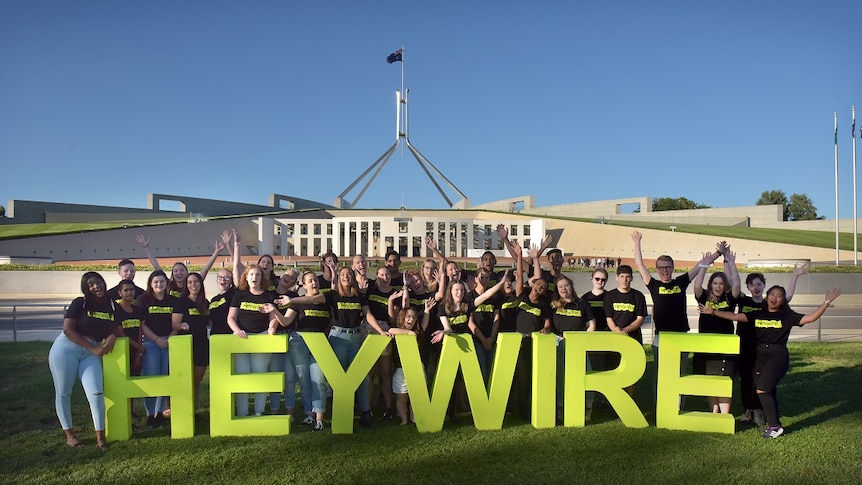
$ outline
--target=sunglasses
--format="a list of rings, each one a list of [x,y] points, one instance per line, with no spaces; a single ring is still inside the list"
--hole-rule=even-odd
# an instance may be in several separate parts
[[[594,281],[601,282],[607,282],[607,278],[594,278],[593,277]]]

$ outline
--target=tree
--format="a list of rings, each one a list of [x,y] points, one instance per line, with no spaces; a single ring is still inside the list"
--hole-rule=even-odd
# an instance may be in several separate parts
[[[5,217],[6,211],[4,206],[0,206],[0,218]]]
[[[805,194],[798,194],[794,193],[790,197],[787,207],[786,219],[791,221],[818,220],[817,209],[813,204],[812,200]]]
[[[786,194],[781,190],[771,190],[762,192],[760,198],[756,201],[756,205],[782,205],[783,220],[788,220],[788,200]]]
[[[699,204],[684,197],[674,198],[663,197],[654,199],[653,198],[652,209],[654,211],[682,210],[691,209],[700,209],[709,208],[710,206],[703,204]]]

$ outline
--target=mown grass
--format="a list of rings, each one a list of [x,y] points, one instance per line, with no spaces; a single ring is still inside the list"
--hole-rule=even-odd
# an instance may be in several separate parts
[[[87,448],[78,451],[65,446],[53,409],[53,388],[46,361],[50,342],[0,343],[0,482],[5,483],[389,483],[752,483],[858,483],[862,472],[862,403],[859,383],[862,376],[862,343],[791,343],[792,370],[779,385],[779,397],[787,435],[775,440],[761,439],[759,430],[741,425],[733,436],[656,429],[648,401],[652,367],[638,386],[637,399],[652,427],[632,430],[623,426],[611,410],[600,410],[585,428],[538,429],[509,416],[500,431],[476,431],[465,414],[460,425],[446,424],[440,433],[419,434],[414,427],[379,421],[369,430],[357,427],[353,435],[332,435],[329,430],[316,434],[296,425],[288,437],[210,438],[204,424],[193,439],[171,440],[167,428],[137,432],[129,442],[114,442],[105,454],[95,448],[88,408],[80,390],[73,395],[73,415]],[[703,398],[689,398],[688,409],[704,406]]]

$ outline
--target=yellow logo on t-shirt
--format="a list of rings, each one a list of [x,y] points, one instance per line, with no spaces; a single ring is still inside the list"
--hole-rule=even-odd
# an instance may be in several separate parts
[[[782,328],[781,320],[767,319],[755,319],[754,326],[758,328]]]
[[[254,311],[258,312],[264,307],[264,303],[258,303],[244,301],[240,303],[239,309],[247,311]]]
[[[569,309],[561,308],[556,310],[557,315],[573,317],[581,317],[582,313],[580,309]]]
[[[635,305],[630,303],[626,303],[614,302],[613,305],[613,311],[634,312],[635,310]]]

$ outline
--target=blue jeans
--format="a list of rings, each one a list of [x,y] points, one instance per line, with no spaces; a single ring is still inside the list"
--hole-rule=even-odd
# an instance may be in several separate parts
[[[365,336],[360,333],[345,333],[338,327],[333,327],[329,335],[329,341],[342,367],[346,370],[354,359],[363,343]],[[356,391],[358,404],[360,412],[365,412],[370,411],[370,406],[368,394],[368,378],[367,374]]]
[[[73,428],[71,409],[71,396],[76,378],[80,380],[89,403],[95,431],[105,431],[105,405],[103,383],[102,359],[83,347],[71,341],[65,334],[61,333],[55,340],[50,350],[48,359],[55,389],[55,406],[57,415],[63,430],[69,430]],[[88,339],[91,344],[95,345],[97,341]]]
[[[261,373],[268,372],[270,361],[274,355],[270,353],[253,353],[249,354],[234,354],[234,371],[236,374],[249,373]],[[235,396],[236,416],[248,416],[249,410],[249,397],[248,393],[237,393]],[[262,415],[266,407],[267,392],[261,392],[259,393],[254,393],[254,399],[255,415]]]
[[[288,355],[295,368],[300,387],[304,411],[307,415],[313,413],[324,413],[326,406],[325,402],[328,390],[325,378],[318,364],[308,348],[299,332],[291,332]]]
[[[495,348],[496,344],[492,345],[492,350],[487,350],[484,348],[479,340],[474,339],[474,345],[481,372],[486,386],[488,385],[490,371],[492,367],[495,353]]]
[[[276,353],[271,355],[272,357],[270,361],[268,370],[271,372],[284,372],[285,376],[284,381],[284,398],[285,408],[289,410],[293,409],[295,405],[295,390],[297,379],[296,372],[290,357],[288,353]],[[280,407],[282,392],[272,392],[270,395],[270,410],[277,411]]]
[[[145,337],[143,341],[146,353],[143,357],[141,376],[148,376],[169,375],[169,347],[162,349],[153,341]],[[145,399],[145,407],[147,416],[154,416],[163,410],[164,402],[164,397],[149,397]]]
[[[556,394],[558,406],[564,406],[565,364],[565,347],[566,339],[561,340],[558,340],[557,349],[557,385]],[[588,409],[592,407],[595,400],[595,391],[587,391],[585,398],[585,407]],[[586,371],[590,371],[593,369],[588,355],[586,361]]]

